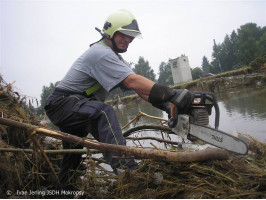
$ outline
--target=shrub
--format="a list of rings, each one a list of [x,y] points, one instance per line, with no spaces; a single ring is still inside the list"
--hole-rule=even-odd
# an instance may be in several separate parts
[[[266,57],[265,56],[263,57],[259,57],[254,60],[250,63],[250,66],[251,68],[256,70],[262,67],[266,62]]]

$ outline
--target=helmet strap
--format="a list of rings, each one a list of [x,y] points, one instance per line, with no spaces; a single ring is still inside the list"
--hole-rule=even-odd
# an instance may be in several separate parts
[[[111,40],[113,48],[114,51],[118,53],[123,53],[127,51],[127,47],[126,49],[119,49],[116,44],[114,40],[113,41],[113,37]]]
[[[91,44],[90,43],[90,47],[104,39],[103,36],[101,39]]]

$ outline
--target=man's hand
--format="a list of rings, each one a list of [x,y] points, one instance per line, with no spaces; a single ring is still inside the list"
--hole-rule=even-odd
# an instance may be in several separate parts
[[[173,89],[163,85],[155,84],[152,88],[149,95],[148,101],[153,105],[159,105],[168,102],[170,102],[174,104],[179,108],[177,109],[186,110],[191,105],[192,99],[192,93],[189,91],[185,89],[184,90],[180,89]]]
[[[182,90],[183,89],[172,89],[171,94],[172,97],[168,100],[171,102],[176,105],[179,109],[185,110],[190,107],[190,106],[192,102],[192,93],[186,89]]]

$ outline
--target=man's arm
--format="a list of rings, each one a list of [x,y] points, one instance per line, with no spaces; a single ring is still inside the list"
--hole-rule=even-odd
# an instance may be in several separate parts
[[[134,74],[132,74],[123,80],[123,84],[128,88],[134,90],[138,95],[152,104],[153,106],[158,107],[158,105],[168,102],[170,102],[174,104],[180,108],[182,108],[186,107],[190,105],[192,99],[192,95],[191,94],[188,90],[174,89],[162,85],[156,84],[152,81],[140,75]]]
[[[153,87],[155,83],[152,81],[140,75],[134,74],[132,74],[128,76],[128,77],[124,79],[123,84],[128,88],[133,90],[141,97],[146,100],[148,100],[149,95],[152,87]]]

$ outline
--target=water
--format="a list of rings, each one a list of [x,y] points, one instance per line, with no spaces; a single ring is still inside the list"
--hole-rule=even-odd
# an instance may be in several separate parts
[[[266,142],[266,87],[247,87],[249,88],[244,88],[232,90],[220,95],[218,100],[219,100],[218,104],[220,109],[221,114],[220,125],[220,129],[230,133],[230,132],[235,131],[253,136],[254,137],[261,141]]]
[[[258,87],[254,86],[250,87],[231,89],[223,93],[217,95],[218,104],[220,109],[220,123],[219,130],[230,133],[234,131],[250,135],[263,142],[266,142],[266,87],[264,86]],[[159,117],[167,119],[167,114],[164,112],[151,106],[150,104],[142,101],[141,103],[129,105],[118,109],[118,108],[115,109],[121,126],[123,126],[136,116],[138,112],[143,112],[153,116]],[[142,131],[138,133],[138,137],[143,136],[148,136],[161,138],[161,132],[155,131]],[[161,123],[157,120],[143,117],[138,121],[137,125],[152,124],[156,124]],[[210,118],[210,125],[214,127],[214,108],[213,112]],[[146,145],[150,146],[151,141],[147,141]],[[129,128],[133,128],[134,124],[131,124]],[[170,137],[173,141],[177,138],[172,138],[173,136]]]

